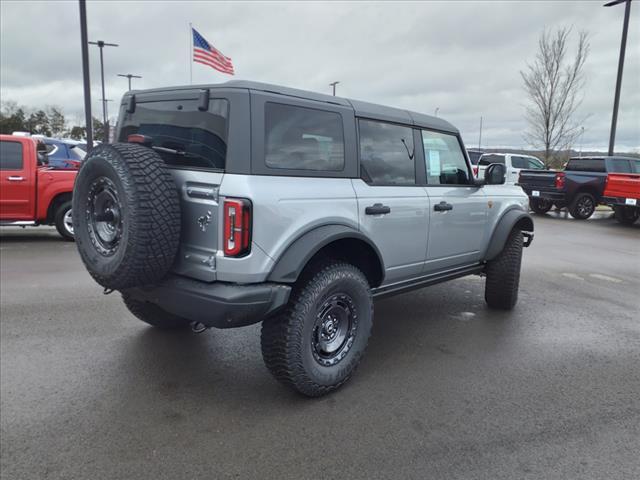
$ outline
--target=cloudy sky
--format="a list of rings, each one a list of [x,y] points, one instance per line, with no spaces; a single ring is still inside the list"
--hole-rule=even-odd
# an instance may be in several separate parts
[[[570,26],[590,32],[591,52],[586,65],[586,88],[578,117],[589,116],[584,122],[583,148],[603,150],[607,148],[624,6],[602,8],[603,1],[474,1],[376,2],[268,2],[240,3],[157,1],[87,2],[89,39],[118,43],[120,47],[105,49],[106,97],[118,101],[126,89],[126,79],[117,77],[116,73],[133,73],[144,77],[134,81],[134,89],[188,84],[190,51],[189,22],[211,43],[233,59],[237,79],[247,79],[330,93],[329,81],[339,80],[338,95],[434,114],[437,107],[440,115],[459,127],[468,146],[477,146],[480,115],[484,118],[482,146],[527,147],[522,135],[526,127],[523,117],[525,99],[519,72],[536,53],[538,38],[543,29]],[[71,121],[81,123],[83,100],[78,5],[76,1],[37,2],[1,0],[0,97],[30,107],[59,104]],[[616,150],[640,150],[640,2],[633,2],[619,118]],[[93,112],[100,113],[99,66],[98,49],[90,50]],[[193,64],[193,83],[217,83],[231,78],[200,64]],[[115,101],[110,106],[115,114]]]

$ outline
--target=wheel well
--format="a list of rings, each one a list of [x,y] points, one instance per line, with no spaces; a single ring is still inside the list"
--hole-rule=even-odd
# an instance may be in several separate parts
[[[597,189],[593,187],[589,186],[587,186],[578,189],[573,196],[572,201],[579,195],[584,193],[588,193],[592,195],[596,201],[599,201],[600,194],[599,194]]]
[[[72,193],[67,192],[56,195],[51,201],[48,208],[47,215],[47,223],[53,223],[55,220],[55,214],[59,206],[68,201],[72,201]]]
[[[334,241],[324,246],[309,259],[304,268],[303,272],[319,261],[326,258],[331,258],[345,261],[353,265],[362,271],[369,283],[371,287],[376,287],[381,284],[383,277],[383,270],[380,259],[374,249],[366,242],[362,240],[354,238],[343,238]]]
[[[528,217],[524,217],[520,219],[519,219],[514,226],[514,229],[518,229],[525,232],[533,232],[534,230],[534,225],[532,219]]]

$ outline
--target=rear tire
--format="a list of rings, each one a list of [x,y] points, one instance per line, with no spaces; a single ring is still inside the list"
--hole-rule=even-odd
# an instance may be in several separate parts
[[[614,211],[614,216],[617,221],[622,224],[627,225],[631,225],[637,221],[640,216],[640,208],[634,207],[630,207],[618,205],[613,207]]]
[[[487,263],[486,269],[485,300],[490,308],[505,310],[510,310],[517,304],[523,245],[523,235],[520,230],[514,229],[509,236],[502,251],[497,257]]]
[[[55,227],[64,240],[70,241],[74,241],[74,232],[71,213],[72,213],[72,201],[68,201],[61,204],[56,210],[54,219]]]
[[[596,201],[593,195],[586,193],[578,193],[571,204],[569,208],[569,212],[573,218],[580,220],[585,220],[589,218],[593,215],[596,207]]]
[[[530,208],[537,214],[546,214],[550,210],[552,206],[552,202],[548,200],[544,199],[531,198],[529,201]]]
[[[154,327],[162,329],[183,329],[189,327],[190,323],[187,319],[174,315],[151,303],[134,299],[128,295],[123,294],[122,297],[125,305],[130,312],[139,319],[148,324]]]
[[[306,273],[295,287],[285,311],[281,314],[263,321],[261,340],[262,353],[265,364],[277,380],[306,396],[317,397],[337,389],[348,380],[358,365],[367,345],[372,328],[373,314],[373,304],[368,281],[360,270],[350,264],[338,261],[332,261]]]

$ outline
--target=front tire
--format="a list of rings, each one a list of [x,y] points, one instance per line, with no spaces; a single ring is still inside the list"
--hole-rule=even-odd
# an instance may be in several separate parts
[[[72,201],[68,201],[61,204],[56,210],[54,219],[55,227],[64,240],[70,241],[74,241],[74,232],[72,220]]]
[[[181,329],[186,328],[190,325],[188,320],[168,312],[159,307],[153,303],[137,300],[128,295],[123,294],[122,297],[125,305],[132,314],[142,321],[154,327],[162,329]]]
[[[355,370],[366,348],[372,328],[373,316],[373,304],[368,281],[360,270],[350,264],[338,261],[332,261],[306,273],[295,287],[285,311],[281,314],[265,320],[262,325],[261,345],[264,362],[276,379],[306,396],[317,397],[337,389],[347,381]]]
[[[634,207],[630,207],[619,205],[613,206],[614,212],[614,216],[617,221],[622,224],[627,225],[631,225],[637,221],[640,216],[640,208]]]
[[[535,213],[540,214],[546,214],[552,207],[552,202],[546,199],[542,199],[532,198],[529,202],[530,207]]]
[[[520,230],[514,229],[510,234],[501,253],[495,258],[487,263],[486,269],[485,300],[490,308],[505,310],[511,310],[517,304],[523,245],[523,235]]]
[[[596,205],[596,201],[593,195],[586,193],[579,193],[570,205],[569,212],[573,218],[580,220],[585,220],[591,217],[595,211]]]

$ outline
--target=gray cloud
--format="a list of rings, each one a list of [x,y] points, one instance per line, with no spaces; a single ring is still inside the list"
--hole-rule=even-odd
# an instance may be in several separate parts
[[[589,116],[585,122],[584,149],[607,149],[623,12],[623,7],[603,8],[600,1],[506,2],[492,1],[353,3],[305,3],[277,2],[249,3],[117,1],[88,3],[89,38],[119,43],[121,47],[105,49],[107,97],[118,101],[126,89],[126,80],[115,76],[119,73],[135,73],[145,78],[134,82],[134,88],[148,88],[189,83],[190,41],[188,27],[190,21],[209,41],[233,59],[237,78],[281,84],[304,89],[329,92],[329,81],[340,80],[339,95],[433,114],[434,110],[460,128],[467,145],[477,145],[479,116],[484,118],[483,145],[525,147],[522,133],[526,127],[523,117],[525,100],[519,72],[535,54],[539,35],[543,28],[573,25],[576,30],[584,29],[591,33],[591,53],[586,66],[587,83],[579,116]],[[77,2],[15,2],[1,1],[0,96],[28,106],[61,105],[72,121],[82,122],[82,92]],[[617,139],[618,150],[640,149],[640,28],[640,6],[633,5]],[[199,64],[193,64],[193,83],[218,83],[231,78]],[[100,112],[99,65],[97,48],[90,50],[93,108]]]

